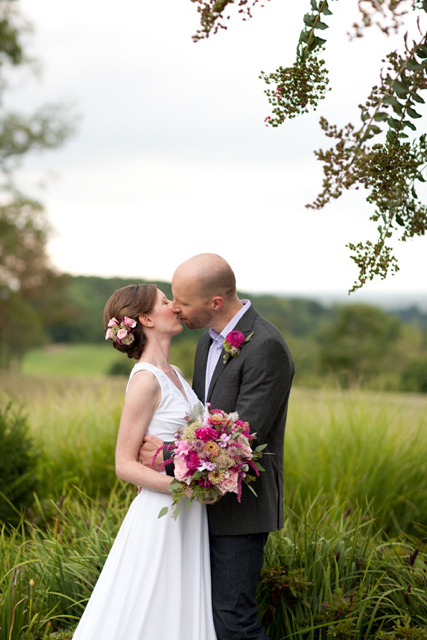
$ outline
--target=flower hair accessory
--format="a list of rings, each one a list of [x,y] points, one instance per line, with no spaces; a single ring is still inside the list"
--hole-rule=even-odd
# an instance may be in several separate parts
[[[244,344],[245,344],[251,339],[255,332],[251,332],[246,339],[242,332],[238,331],[232,331],[227,334],[223,344],[226,352],[222,359],[226,365],[230,357],[238,357],[240,351]]]
[[[131,345],[135,339],[133,334],[137,325],[137,321],[125,316],[120,321],[115,318],[110,319],[108,323],[108,328],[104,339],[110,339],[114,342],[116,342],[121,345]]]

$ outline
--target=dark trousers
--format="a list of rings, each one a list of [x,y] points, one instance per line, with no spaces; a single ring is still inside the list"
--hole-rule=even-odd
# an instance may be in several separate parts
[[[268,640],[265,630],[258,621],[258,615],[256,597],[256,591],[263,562],[263,551],[269,533],[260,533],[249,535],[219,536],[210,534],[210,547],[213,613],[215,627],[218,640]]]

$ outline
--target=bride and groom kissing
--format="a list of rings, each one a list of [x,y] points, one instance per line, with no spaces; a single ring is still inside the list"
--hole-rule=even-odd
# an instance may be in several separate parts
[[[115,292],[106,305],[104,316],[105,327],[114,347],[137,360],[129,380],[116,448],[116,472],[121,478],[143,488],[130,507],[74,636],[75,640],[190,640],[269,640],[259,621],[255,596],[268,534],[283,527],[283,449],[288,402],[294,371],[292,356],[282,334],[257,312],[249,300],[241,300],[237,297],[235,276],[229,264],[217,254],[199,254],[177,267],[172,280],[173,301],[169,301],[154,285],[132,285]],[[159,473],[167,448],[155,455],[163,443],[172,441],[187,412],[199,400],[227,413],[237,412],[257,435],[257,444],[266,444],[269,455],[263,458],[264,471],[254,483],[255,495],[244,484],[240,503],[231,492],[212,504],[202,505],[196,501],[174,521],[171,517],[157,518],[160,508],[171,503],[169,487],[174,464],[166,464],[166,473]],[[168,359],[170,339],[182,331],[182,322],[190,329],[208,328],[199,341],[196,351],[192,389]],[[247,341],[228,358],[224,349],[224,340],[233,330],[242,333]]]

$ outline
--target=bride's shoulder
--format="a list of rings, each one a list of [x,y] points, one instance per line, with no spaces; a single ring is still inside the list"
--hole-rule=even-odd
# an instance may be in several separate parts
[[[155,372],[147,368],[139,367],[135,366],[131,374],[128,384],[128,390],[134,389],[136,388],[140,390],[145,388],[149,392],[159,388],[160,386],[157,376],[156,377]]]

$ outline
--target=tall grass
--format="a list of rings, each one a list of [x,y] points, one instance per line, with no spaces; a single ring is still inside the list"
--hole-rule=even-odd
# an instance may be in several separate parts
[[[400,531],[415,532],[413,522],[427,526],[427,487],[425,480],[427,469],[427,398],[413,395],[334,391],[329,390],[311,391],[294,388],[291,398],[285,446],[285,483],[287,500],[292,504],[292,495],[297,487],[302,499],[321,493],[323,500],[332,502],[337,498],[350,509],[369,504],[373,506],[378,527],[392,534]]]
[[[285,502],[287,517],[284,529],[269,538],[259,599],[261,613],[272,640],[287,638],[322,640],[336,638],[389,640],[400,638],[427,639],[427,562],[422,541],[427,538],[427,485],[425,481],[427,458],[427,397],[324,390],[293,389],[285,441]],[[40,454],[36,470],[42,482],[39,494],[17,529],[5,528],[0,537],[0,640],[55,638],[68,638],[82,611],[135,490],[114,478],[114,445],[127,381],[123,378],[64,379],[7,375],[0,377],[0,401],[22,404],[28,415],[32,440]]]
[[[332,638],[357,639],[413,638],[420,640],[427,638],[427,606],[426,555],[420,552],[419,541],[403,538],[392,540],[375,531],[369,510],[356,509],[350,515],[337,498],[329,507],[323,506],[317,498],[300,505],[299,514],[288,509],[284,529],[269,537],[265,553],[265,561],[258,592],[260,613],[271,640],[296,639],[320,640]]]
[[[377,527],[391,534],[402,532],[414,533],[414,522],[427,527],[427,484],[425,480],[427,469],[427,397],[393,394],[323,390],[306,390],[296,388],[292,391],[285,443],[284,477],[286,502],[292,507],[295,490],[303,499],[320,493],[324,502],[333,501],[337,498],[350,509],[369,504],[374,508]],[[9,399],[22,402],[27,412],[35,445],[41,452],[38,471],[42,481],[42,494],[57,499],[62,494],[64,482],[77,485],[90,496],[108,496],[116,481],[114,469],[114,447],[124,396],[126,382],[124,378],[97,378],[89,381],[79,379],[8,377],[1,379],[4,403]]]
[[[79,619],[107,556],[131,498],[131,492],[116,487],[112,492],[108,502],[101,505],[75,489],[55,503],[46,511],[39,505],[43,528],[23,518],[20,526],[12,532],[4,530],[0,537],[0,562],[4,570],[0,582],[0,640],[11,640],[15,638],[38,639],[51,632],[74,627]]]
[[[316,498],[300,506],[301,516],[288,509],[284,530],[270,536],[266,549],[265,562],[258,594],[261,617],[272,640],[291,638],[318,640],[330,638],[355,639],[405,637],[421,640],[427,636],[426,557],[410,538],[391,540],[373,531],[370,512],[360,509],[348,515],[337,500],[328,509]],[[100,572],[132,495],[117,488],[103,507],[75,490],[54,505],[54,517],[47,518],[46,526],[42,528],[25,521],[11,534],[0,535],[0,563],[5,569],[0,581],[0,597],[2,605],[0,616],[0,640],[54,638],[70,638]],[[383,635],[394,633],[399,623],[409,629],[407,635]]]
[[[124,396],[126,382],[122,379],[99,378],[94,380],[53,378],[29,378],[18,376],[9,376],[2,380],[3,393],[0,400],[10,398],[17,403],[21,403],[27,413],[31,429],[31,435],[37,449],[41,451],[38,467],[38,471],[42,486],[42,494],[56,499],[63,493],[63,483],[75,484],[90,495],[108,496],[116,481],[114,466],[114,449]]]

